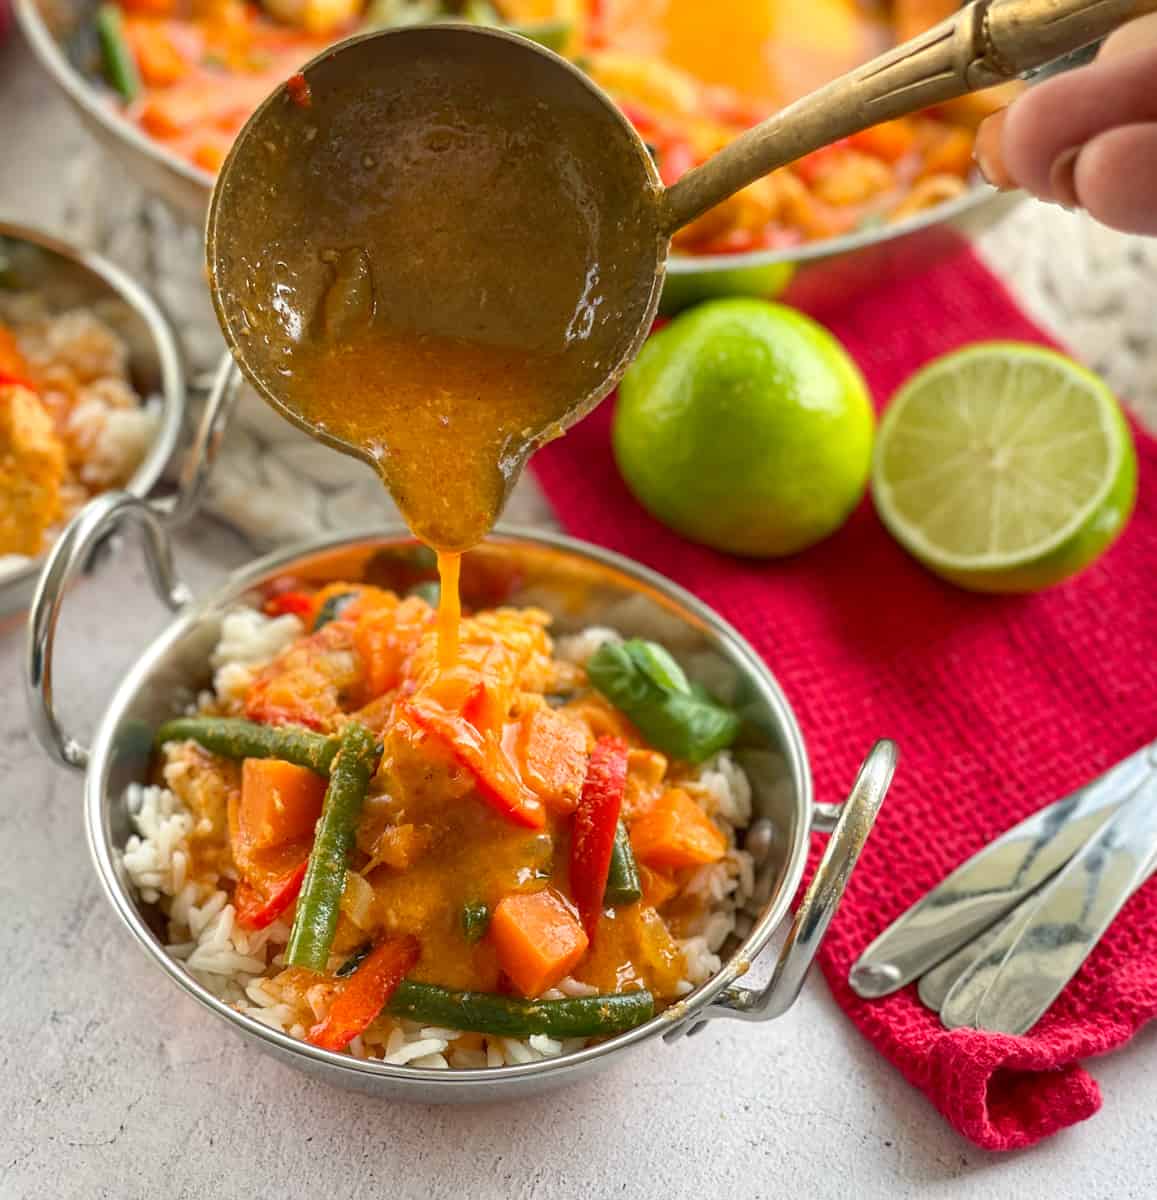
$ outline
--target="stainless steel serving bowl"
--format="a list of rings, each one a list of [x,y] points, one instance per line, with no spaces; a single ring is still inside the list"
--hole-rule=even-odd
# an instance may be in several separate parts
[[[233,574],[212,595],[196,603],[174,573],[165,527],[153,510],[130,496],[109,494],[93,501],[59,541],[45,570],[31,614],[28,687],[32,721],[47,751],[57,760],[85,771],[85,822],[93,859],[108,900],[150,959],[187,993],[261,1048],[332,1082],[419,1101],[479,1100],[532,1092],[569,1081],[652,1037],[676,1038],[717,1017],[764,1019],[778,1015],[793,1003],[891,779],[896,750],[888,741],[876,744],[843,806],[819,806],[814,802],[805,748],[795,718],[773,675],[737,633],[695,598],[663,578],[617,555],[558,535],[502,529],[463,561],[463,586],[467,601],[541,605],[554,615],[556,631],[574,631],[593,624],[611,625],[626,634],[662,639],[692,676],[740,710],[745,726],[735,753],[753,783],[755,815],[771,838],[757,871],[768,897],[748,936],[724,948],[725,963],[717,975],[646,1024],[565,1057],[503,1068],[434,1071],[357,1059],[317,1049],[236,1012],[197,983],[162,947],[156,915],[135,896],[120,860],[131,827],[123,796],[128,784],[148,781],[153,735],[160,722],[183,709],[210,680],[208,660],[228,608],[256,600],[264,584],[284,575],[315,581],[364,578],[389,583],[394,569],[415,555],[417,545],[401,531],[334,536],[264,558]],[[88,750],[61,730],[52,701],[54,631],[67,584],[95,541],[128,519],[141,526],[157,591],[176,613],[171,623],[141,654],[115,691]],[[792,921],[770,983],[760,991],[739,982],[789,916],[789,906],[804,873],[811,831],[834,830],[818,870]]]
[[[975,182],[963,195],[900,222],[789,248],[721,256],[671,256],[663,310],[711,295],[764,294],[779,290],[782,268],[791,265],[796,271],[788,298],[801,300],[817,294],[829,299],[850,296],[884,278],[910,274],[949,254],[1000,219],[1019,198]],[[155,143],[119,113],[111,97],[84,74],[70,56],[69,48],[90,25],[99,0],[15,0],[15,14],[34,52],[67,97],[90,132],[138,182],[197,225],[204,224],[214,177]]]
[[[159,396],[161,401],[160,425],[155,438],[127,486],[127,491],[138,497],[149,496],[174,453],[184,422],[186,391],[180,353],[168,323],[150,297],[124,273],[105,260],[36,229],[0,216],[0,290],[30,291],[42,297],[51,310],[82,306],[92,310],[128,345],[128,367],[133,386],[142,397]],[[28,606],[44,556],[0,577],[0,617]]]

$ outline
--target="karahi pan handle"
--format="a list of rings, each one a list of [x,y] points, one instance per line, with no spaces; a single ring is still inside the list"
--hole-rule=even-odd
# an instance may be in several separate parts
[[[892,779],[898,758],[897,746],[891,741],[883,738],[874,745],[862,765],[838,819],[813,878],[795,914],[769,984],[760,991],[732,985],[703,1011],[702,1018],[727,1017],[761,1021],[779,1017],[795,1002],[824,935],[839,906],[848,881],[869,836]],[[686,1033],[695,1034],[705,1021],[701,1020],[688,1026]]]
[[[125,492],[108,492],[91,501],[73,518],[51,550],[39,580],[29,613],[26,656],[25,690],[32,728],[45,750],[58,763],[80,769],[87,765],[89,748],[65,731],[56,712],[54,694],[54,657],[55,639],[65,593],[74,577],[89,565],[93,552],[107,536],[127,522],[135,524],[142,535],[149,574],[158,597],[172,610],[177,611],[192,600],[191,592],[177,576],[164,517],[151,505]]]

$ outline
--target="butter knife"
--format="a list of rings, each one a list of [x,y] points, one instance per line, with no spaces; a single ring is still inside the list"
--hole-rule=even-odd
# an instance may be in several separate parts
[[[1132,894],[1150,874],[1157,840],[1157,780],[1151,777],[1092,841],[1076,854],[1034,905],[977,1007],[975,1024],[980,1029],[1017,1035],[1025,1032],[1037,1022],[1079,969]]]
[[[1110,820],[1157,766],[1156,741],[1123,760],[1101,776],[1015,826],[971,858],[902,915],[867,948],[851,969],[848,981],[856,993],[865,998],[877,998],[896,991],[943,961],[1015,908],[1068,862]]]

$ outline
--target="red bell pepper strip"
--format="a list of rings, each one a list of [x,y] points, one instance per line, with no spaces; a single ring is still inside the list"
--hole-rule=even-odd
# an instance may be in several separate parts
[[[16,386],[34,392],[38,391],[33,383],[26,379],[0,370],[0,387],[9,386]]]
[[[571,896],[579,912],[588,936],[593,939],[601,911],[627,777],[628,746],[621,738],[601,737],[592,752],[578,805],[573,816],[570,873]]]
[[[315,600],[311,594],[300,591],[285,591],[273,595],[266,599],[263,607],[266,614],[270,616],[280,616],[290,614],[305,618],[312,615]]]
[[[381,942],[363,961],[334,1000],[326,1017],[309,1030],[306,1040],[321,1048],[338,1052],[345,1049],[352,1039],[364,1032],[382,1010],[401,981],[417,962],[420,950],[417,940],[409,936],[401,936]]]
[[[415,726],[442,742],[456,761],[473,774],[479,795],[498,812],[517,824],[539,830],[545,825],[545,809],[541,800],[524,782],[496,739],[488,738],[463,717],[427,700],[417,699],[401,703],[401,710]]]
[[[266,928],[293,904],[299,894],[308,864],[308,859],[275,883],[272,893],[268,897],[243,879],[238,884],[235,890],[233,900],[238,923],[248,930],[260,930]]]

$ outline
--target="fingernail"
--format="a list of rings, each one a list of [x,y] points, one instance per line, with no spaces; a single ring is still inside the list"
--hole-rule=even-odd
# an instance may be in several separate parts
[[[1076,147],[1065,151],[1054,160],[1049,173],[1049,183],[1052,200],[1064,208],[1072,210],[1080,207],[1075,182],[1075,168],[1080,148]]]
[[[1003,110],[985,119],[978,127],[973,148],[973,158],[982,175],[988,183],[1002,191],[1012,189],[1015,185],[1005,168],[1000,150],[1004,114]]]

